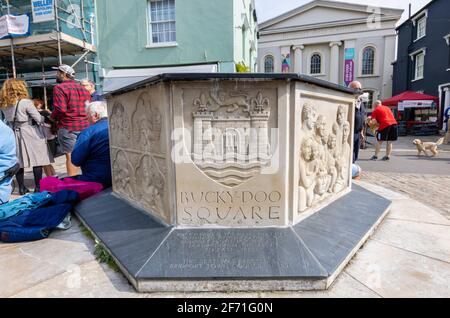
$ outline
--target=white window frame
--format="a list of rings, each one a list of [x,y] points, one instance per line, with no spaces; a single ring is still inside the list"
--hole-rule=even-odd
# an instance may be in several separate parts
[[[357,73],[357,77],[362,78],[366,78],[379,77],[379,69],[378,60],[379,62],[378,53],[378,47],[373,43],[365,43],[361,50],[359,50],[359,58],[357,62],[356,62],[358,66]],[[373,74],[369,74],[365,75],[362,74],[363,66],[363,58],[365,49],[371,47],[374,51],[374,61]]]
[[[147,0],[147,35],[148,33],[147,40],[147,48],[154,48],[169,47],[173,47],[178,46],[178,45],[177,41],[163,42],[161,42],[153,43],[152,24],[153,23],[151,17],[151,3],[154,2],[158,2],[158,0]],[[177,36],[176,27],[176,11],[175,14],[175,36]],[[155,23],[160,23],[164,22],[164,21],[159,21]],[[174,0],[175,6],[176,9],[176,1],[178,0]],[[169,21],[165,21],[166,22],[172,22],[172,20],[167,20]]]
[[[414,60],[414,80],[412,81],[417,81],[422,79],[424,78],[425,62],[425,52],[423,51],[415,55]],[[423,58],[422,68],[422,72],[421,76],[418,76],[418,66],[419,56],[422,56]]]
[[[263,69],[265,74],[266,72],[266,59],[270,57],[271,59],[272,57],[273,65],[273,72],[271,73],[275,73],[275,58],[273,54],[268,54],[264,56],[263,61]]]
[[[426,36],[427,26],[427,17],[428,16],[424,15],[417,20],[416,25],[416,37],[415,41],[417,41],[425,37]],[[423,23],[423,34],[419,34],[420,28],[421,23]]]
[[[377,51],[375,46],[371,45],[367,45],[362,49],[361,56],[361,76],[374,76],[376,72],[376,57]],[[366,50],[367,49],[372,49],[373,51],[373,55],[372,72],[369,74],[363,74],[364,66],[364,53]]]
[[[308,75],[315,77],[324,76],[326,76],[325,69],[326,65],[325,64],[324,54],[322,52],[318,51],[314,51],[310,54],[309,55],[307,61],[307,67]],[[320,73],[314,73],[316,74],[311,73],[311,61],[313,56],[317,54],[321,57],[321,68]]]

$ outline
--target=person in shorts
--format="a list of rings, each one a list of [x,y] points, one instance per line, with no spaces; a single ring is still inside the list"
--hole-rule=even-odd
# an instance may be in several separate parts
[[[77,140],[79,134],[85,129],[89,127],[86,110],[86,102],[90,102],[91,98],[89,92],[80,85],[75,79],[75,72],[72,67],[65,65],[53,68],[57,70],[57,82],[60,84],[54,87],[54,109],[51,115],[52,119],[57,122],[58,131],[59,153],[66,155],[66,164],[68,176],[74,176],[78,175],[78,168],[72,164],[71,158],[71,154]]]
[[[375,101],[375,109],[370,117],[373,119],[379,124],[377,135],[377,140],[378,142],[375,148],[375,154],[370,160],[378,160],[379,153],[380,153],[383,142],[387,142],[386,149],[386,155],[381,159],[384,161],[389,161],[392,153],[393,147],[393,142],[398,140],[398,123],[395,118],[394,115],[389,107],[382,105],[382,101]]]

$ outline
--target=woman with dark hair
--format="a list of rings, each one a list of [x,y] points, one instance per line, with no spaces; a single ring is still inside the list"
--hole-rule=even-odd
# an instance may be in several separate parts
[[[44,117],[40,115],[29,96],[25,82],[17,79],[10,79],[4,82],[1,92],[1,107],[11,128],[13,129],[15,135],[17,159],[21,169],[15,176],[19,185],[19,193],[23,195],[30,191],[25,187],[24,178],[24,168],[33,168],[34,179],[35,183],[35,192],[40,192],[40,180],[42,179],[43,167],[48,165],[53,162],[52,156],[49,152],[45,136],[40,126],[45,121]]]

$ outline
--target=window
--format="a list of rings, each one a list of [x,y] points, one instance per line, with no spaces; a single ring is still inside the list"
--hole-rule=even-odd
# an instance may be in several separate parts
[[[417,54],[415,58],[415,80],[422,79],[424,76],[424,61],[425,55],[422,51],[422,53]]]
[[[175,12],[175,0],[149,0],[150,20],[150,44],[168,43],[176,42],[176,35]]]
[[[264,72],[267,73],[274,73],[274,57],[272,56],[266,56],[264,60]]]
[[[373,109],[374,97],[374,91],[370,90],[364,90],[364,93],[368,93],[369,94],[369,98],[367,102],[365,104],[366,111],[371,111]]]
[[[321,55],[317,53],[316,53],[312,55],[311,60],[310,70],[310,74],[321,74]]]
[[[423,16],[422,18],[418,20],[417,25],[417,35],[416,40],[417,40],[425,36],[426,34],[426,23],[427,19],[426,16]]]
[[[374,74],[375,56],[375,49],[372,47],[367,47],[363,50],[362,63],[362,70],[361,74],[364,75],[372,75]]]

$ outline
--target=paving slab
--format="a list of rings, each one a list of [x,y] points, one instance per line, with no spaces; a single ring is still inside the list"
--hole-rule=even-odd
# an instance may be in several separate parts
[[[374,236],[373,239],[390,245],[446,262],[450,265],[450,227],[448,226],[412,222],[400,220],[385,220],[384,225]]]
[[[15,294],[13,298],[107,298],[115,298],[119,297],[123,298],[136,297],[133,287],[129,284],[123,276],[119,275],[106,266],[100,264],[94,260],[79,266],[74,265],[70,267],[65,272],[35,286],[19,293]]]
[[[346,270],[347,273],[372,290],[383,297],[395,298],[400,297],[417,297],[421,298],[428,297],[441,297],[446,298],[450,297],[450,264],[429,258],[385,244],[375,241],[369,241],[350,263]]]

